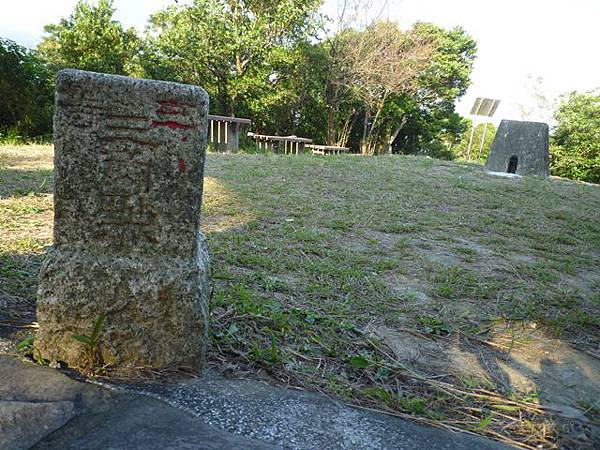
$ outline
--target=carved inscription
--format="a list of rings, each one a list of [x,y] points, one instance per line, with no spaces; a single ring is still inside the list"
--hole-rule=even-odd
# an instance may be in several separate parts
[[[149,195],[154,178],[153,161],[151,152],[152,146],[139,139],[122,140],[111,137],[102,138],[99,159],[99,172],[100,176],[99,195],[98,228],[99,235],[113,246],[121,246],[124,242],[135,245],[144,242],[154,243],[158,242],[158,231],[156,227],[156,212],[152,206],[152,202]]]
[[[97,237],[112,247],[119,248],[125,245],[158,244],[160,235],[157,220],[158,214],[153,205],[152,189],[156,182],[157,168],[154,153],[160,144],[149,137],[148,130],[159,127],[164,127],[173,132],[182,134],[181,141],[187,141],[186,131],[199,126],[191,120],[188,109],[192,106],[173,100],[158,100],[153,118],[142,115],[105,112],[103,132],[99,135],[100,145],[98,168],[100,182],[99,186],[98,219]],[[178,173],[184,174],[186,170],[185,160],[179,157],[176,161]]]
[[[159,100],[156,112],[159,118],[158,120],[153,120],[151,124],[151,128],[162,127],[166,127],[172,130],[184,129],[192,129],[199,125],[189,121],[187,109],[193,107],[193,105],[173,99],[167,99],[165,100]],[[164,118],[160,116],[172,116],[169,118]],[[172,117],[174,116],[181,116],[179,117]]]

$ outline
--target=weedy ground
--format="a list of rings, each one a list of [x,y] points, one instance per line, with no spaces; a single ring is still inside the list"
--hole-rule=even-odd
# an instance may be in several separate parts
[[[231,155],[209,154],[205,174],[202,228],[207,235],[215,284],[211,304],[211,362],[229,371],[261,373],[280,383],[318,391],[355,405],[447,428],[480,434],[526,448],[592,448],[599,444],[600,402],[600,186],[550,179],[493,177],[478,166],[414,157]],[[52,209],[52,147],[0,147],[0,338],[25,335],[34,320],[36,277],[46,246],[51,245]]]

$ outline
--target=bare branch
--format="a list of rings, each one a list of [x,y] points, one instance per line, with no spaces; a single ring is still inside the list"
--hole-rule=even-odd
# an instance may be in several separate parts
[[[340,81],[365,103],[367,110],[364,120],[369,120],[370,124],[365,124],[365,142],[363,142],[363,153],[374,153],[377,145],[381,143],[379,129],[383,120],[382,113],[386,100],[392,95],[403,94],[415,95],[417,88],[417,81],[420,74],[430,62],[434,49],[433,45],[414,33],[401,31],[397,24],[389,21],[379,21],[370,25],[363,31],[348,30],[340,36],[344,45],[340,45],[338,57],[342,68],[343,76]]]

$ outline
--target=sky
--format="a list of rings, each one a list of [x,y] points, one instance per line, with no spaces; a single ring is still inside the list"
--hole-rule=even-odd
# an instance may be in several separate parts
[[[368,0],[372,4],[364,13],[366,19],[376,16],[397,21],[403,28],[407,28],[417,21],[429,21],[446,28],[461,26],[478,42],[478,50],[472,78],[472,84],[465,96],[457,102],[457,112],[467,115],[475,99],[480,96],[500,99],[501,103],[493,120],[508,119],[549,120],[545,111],[537,111],[535,99],[531,96],[533,80],[541,78],[537,88],[549,98],[573,91],[588,91],[600,87],[600,0],[505,0],[494,2],[482,0]],[[11,39],[27,47],[35,47],[42,37],[44,24],[57,22],[71,13],[77,0],[0,0],[0,36]],[[173,0],[115,0],[116,18],[124,24],[142,30],[150,14],[175,1]],[[336,17],[340,0],[326,0],[322,8],[323,12],[331,17]],[[529,115],[522,115],[523,109],[529,110]]]

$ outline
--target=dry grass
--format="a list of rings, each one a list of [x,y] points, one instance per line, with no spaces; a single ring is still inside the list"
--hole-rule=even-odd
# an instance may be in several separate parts
[[[229,370],[265,371],[277,382],[320,391],[353,404],[452,429],[481,434],[526,448],[595,447],[598,405],[581,406],[590,419],[588,423],[559,420],[544,404],[544,391],[523,391],[497,373],[502,364],[515,366],[520,353],[534,346],[539,330],[571,350],[573,344],[592,355],[598,351],[600,320],[600,187],[554,180],[493,178],[478,167],[412,157],[289,157],[250,155],[208,155],[202,220],[213,260],[215,288],[211,306],[212,333],[211,360]],[[31,308],[35,299],[35,278],[43,250],[51,235],[51,152],[48,147],[0,149],[1,184],[0,215],[0,276],[3,298],[19,297]],[[452,356],[455,352],[477,361],[479,373],[465,373]],[[410,335],[421,351],[407,356],[402,345],[382,334],[402,335],[407,348]]]

